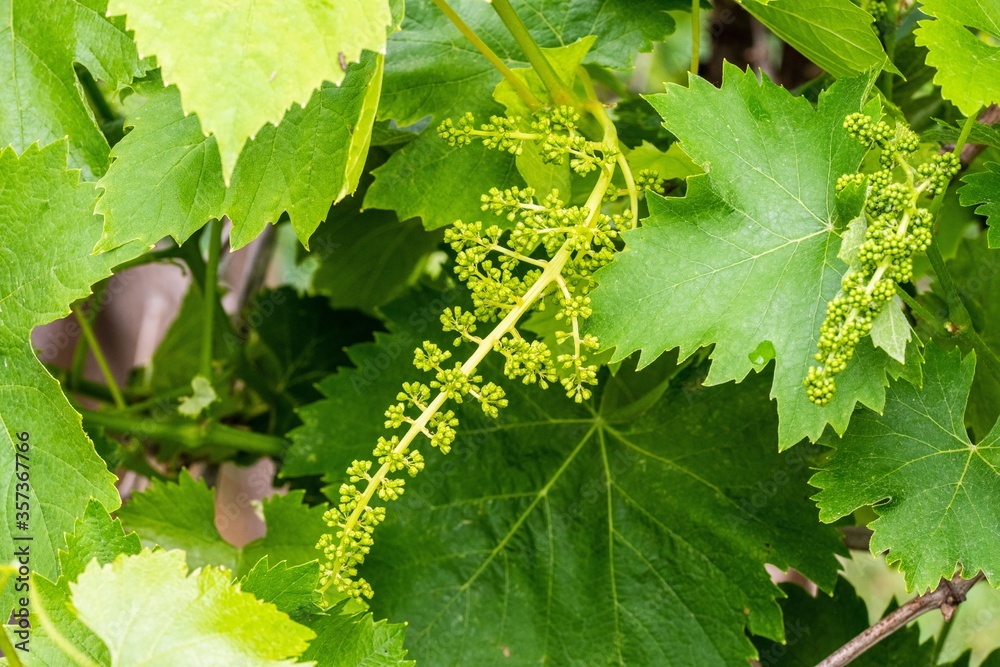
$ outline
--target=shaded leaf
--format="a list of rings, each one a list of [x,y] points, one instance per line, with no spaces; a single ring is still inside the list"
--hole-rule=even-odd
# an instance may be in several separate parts
[[[406,625],[401,623],[391,624],[384,620],[375,622],[371,613],[350,613],[335,607],[329,614],[316,616],[310,619],[310,628],[318,635],[301,658],[316,661],[317,667],[412,667],[417,663],[406,659],[407,650],[403,647]]]
[[[271,560],[265,555],[254,566],[240,581],[243,590],[254,595],[257,599],[274,604],[279,610],[287,614],[293,619],[300,622],[307,616],[318,611],[319,596],[316,590],[319,584],[319,569],[308,563],[291,567],[284,561],[276,561],[274,567],[270,566]]]
[[[810,450],[804,447],[782,457],[776,449],[774,412],[768,406],[765,378],[755,378],[748,387],[702,388],[692,370],[676,379],[668,373],[630,390],[620,382],[610,384],[600,399],[581,406],[565,399],[560,390],[540,391],[504,382],[511,403],[497,421],[484,418],[477,406],[460,406],[459,436],[452,455],[427,454],[427,471],[408,483],[405,497],[390,507],[363,572],[375,585],[374,614],[409,621],[412,657],[436,665],[551,664],[734,665],[754,654],[743,630],[780,638],[782,625],[774,596],[781,596],[762,568],[764,562],[797,566],[826,587],[835,581],[837,535],[816,525],[805,482]],[[409,359],[416,341],[425,337],[447,346],[453,336],[440,332],[435,311],[422,307],[437,296],[425,293],[386,308],[392,333],[348,351],[358,367],[328,378],[321,387],[328,398],[301,410],[304,425],[295,431],[284,475],[324,473],[331,483],[381,435],[382,412],[399,390],[400,382],[416,378]],[[479,368],[489,380],[499,371],[489,358]],[[446,306],[461,300],[445,292],[438,296]]]
[[[359,192],[357,202],[344,202],[342,206],[332,209],[327,222],[317,231],[316,242],[325,244],[331,250],[323,255],[312,279],[312,289],[318,294],[325,296],[333,308],[355,308],[371,311],[399,296],[424,263],[428,254],[434,251],[443,238],[441,232],[427,232],[417,219],[412,219],[401,222],[393,212],[373,209],[361,211],[351,204],[361,204]]]
[[[291,567],[316,561],[320,554],[314,547],[327,527],[321,518],[327,507],[323,504],[313,507],[303,504],[304,491],[293,491],[285,495],[275,495],[261,502],[261,510],[267,531],[265,536],[238,548],[223,540],[217,526],[221,523],[236,520],[239,512],[252,511],[249,506],[226,506],[216,509],[215,490],[207,487],[203,480],[194,480],[185,469],[176,483],[154,480],[147,491],[133,495],[118,513],[125,525],[139,532],[145,546],[184,550],[191,567],[224,566],[238,576],[246,574],[265,556],[274,564],[285,560]],[[177,517],[184,517],[184,521],[178,522]]]
[[[850,76],[884,67],[892,71],[896,69],[889,60],[874,29],[872,16],[848,0],[738,0],[743,7],[783,40],[835,77]]]
[[[118,515],[127,527],[138,532],[145,547],[159,546],[165,549],[183,549],[187,555],[188,562],[192,567],[223,566],[231,570],[236,570],[238,554],[236,548],[224,541],[218,531],[215,521],[215,490],[208,488],[202,480],[194,480],[187,470],[182,470],[176,483],[154,479],[147,490],[132,495],[119,511]]]

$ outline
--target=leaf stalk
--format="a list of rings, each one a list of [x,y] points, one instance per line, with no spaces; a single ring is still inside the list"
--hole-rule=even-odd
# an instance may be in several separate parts
[[[694,76],[698,76],[700,63],[701,33],[700,0],[692,0],[691,13],[691,24],[692,42],[691,57],[690,74]]]
[[[123,410],[126,406],[126,402],[112,372],[109,364],[97,339],[89,321],[78,306],[74,305],[71,309],[81,329],[82,334],[96,361],[105,380],[109,392],[116,407]]]
[[[492,0],[490,4],[501,19],[524,53],[548,91],[555,105],[574,105],[575,97],[570,89],[566,87],[508,0]]]
[[[214,422],[198,423],[187,420],[157,420],[151,417],[134,416],[105,411],[94,411],[82,410],[83,422],[90,426],[103,427],[116,433],[177,444],[191,450],[216,447],[227,447],[254,454],[273,456],[285,451],[287,443],[283,438],[240,429]]]
[[[209,246],[203,293],[203,313],[201,349],[199,369],[199,373],[208,380],[212,377],[212,363],[214,356],[214,332],[215,312],[218,278],[218,272],[221,250],[221,238],[222,224],[220,219],[213,219],[209,224],[207,232],[209,236]]]
[[[490,63],[493,67],[499,71],[526,105],[533,111],[540,109],[543,105],[523,82],[507,65],[478,35],[470,26],[466,24],[446,0],[432,0],[435,4],[456,27]]]

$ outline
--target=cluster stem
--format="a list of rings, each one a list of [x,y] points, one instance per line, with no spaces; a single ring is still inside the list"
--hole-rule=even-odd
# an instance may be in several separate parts
[[[461,367],[463,373],[470,376],[493,348],[495,343],[514,328],[519,320],[531,307],[544,291],[559,275],[571,253],[566,243],[551,259],[543,272],[514,308],[505,317],[478,345],[476,349]],[[433,416],[444,406],[448,397],[446,392],[442,391],[435,397],[412,423],[393,451],[394,454],[401,454],[407,451],[415,438],[424,432],[427,425]],[[342,544],[351,533],[385,477],[389,473],[391,462],[387,460],[367,481],[367,486],[355,508],[344,522]],[[336,578],[334,572],[319,589],[322,594],[332,585]]]
[[[495,344],[514,329],[519,321],[544,294],[547,288],[561,279],[561,273],[572,254],[572,241],[566,241],[546,264],[543,272],[505,317],[478,344],[476,349],[462,365],[460,370],[466,375],[472,375],[480,364],[493,349]],[[341,529],[343,535],[339,547],[343,547],[383,481],[390,471],[391,458],[366,479],[367,485],[354,509],[346,519]],[[428,423],[441,409],[448,400],[447,392],[442,391],[424,408],[419,416],[411,422],[410,426],[393,450],[393,454],[404,454],[418,435],[424,434]],[[613,176],[613,168],[605,168],[602,173],[586,204],[590,212],[587,222],[588,226],[594,224],[600,214],[601,203]],[[327,576],[326,581],[318,588],[322,595],[335,583],[343,563],[336,563],[337,568]]]

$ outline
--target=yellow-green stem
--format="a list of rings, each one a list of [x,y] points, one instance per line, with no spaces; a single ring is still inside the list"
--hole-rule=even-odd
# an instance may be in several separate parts
[[[533,111],[540,109],[543,105],[526,86],[503,61],[461,18],[449,4],[446,0],[432,0],[435,4],[456,27],[480,52],[490,63],[493,67],[499,71],[529,108]]]
[[[548,91],[553,102],[559,105],[565,104],[570,105],[574,104],[574,96],[571,90],[561,80],[508,0],[491,0],[490,4],[501,19],[522,50]]]
[[[944,322],[932,313],[918,301],[897,284],[896,289],[896,293],[906,304],[914,315],[922,320],[930,326],[935,332],[940,333],[946,331]]]
[[[582,102],[582,107],[596,119],[600,124],[604,133],[602,141],[603,145],[613,147],[619,151],[615,161],[622,172],[630,201],[630,209],[632,216],[631,224],[634,229],[638,224],[638,193],[634,178],[627,160],[620,151],[616,127],[608,114],[604,105],[594,97]]]
[[[621,170],[626,183],[626,187],[630,201],[631,225],[634,230],[638,225],[638,192],[633,175],[627,161],[620,152],[616,159],[617,164]]]
[[[109,392],[116,407],[122,409],[126,408],[126,403],[114,377],[103,351],[98,342],[90,323],[79,307],[74,305],[72,310],[81,328],[82,334],[86,340],[105,380]]]
[[[221,251],[221,231],[222,227],[220,219],[213,219],[209,224],[207,232],[209,236],[209,247],[206,267],[203,300],[203,313],[201,351],[199,369],[199,373],[207,379],[211,378],[214,353],[214,337],[215,307],[218,278],[218,269]]]
[[[82,380],[88,354],[90,348],[86,337],[82,336],[78,338],[70,368],[69,381],[69,387],[75,390]],[[107,281],[103,281],[95,287],[90,301],[91,307],[91,312],[96,316],[100,312],[96,305],[100,303],[107,285]]]
[[[700,61],[701,23],[700,18],[700,0],[692,0],[691,18],[692,44],[690,73],[698,76]]]

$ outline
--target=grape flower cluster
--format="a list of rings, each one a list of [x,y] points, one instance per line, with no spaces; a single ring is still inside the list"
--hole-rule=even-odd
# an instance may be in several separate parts
[[[929,210],[919,205],[922,197],[932,197],[943,191],[959,168],[958,158],[950,153],[941,154],[915,167],[909,162],[919,146],[918,137],[906,126],[891,127],[882,121],[876,122],[864,114],[856,113],[845,118],[844,126],[850,136],[867,147],[879,149],[880,169],[871,174],[857,173],[840,176],[836,186],[838,193],[858,187],[864,194],[863,216],[867,225],[863,241],[857,249],[856,258],[843,277],[839,294],[827,304],[826,317],[821,327],[815,360],[819,363],[809,369],[805,382],[807,396],[816,405],[826,405],[833,399],[836,389],[835,379],[846,367],[861,339],[870,333],[875,320],[895,294],[896,284],[912,280],[914,254],[926,250],[931,241],[933,217]]]
[[[579,132],[577,112],[566,106],[538,113],[525,132],[520,118],[494,117],[478,127],[470,113],[438,127],[439,136],[452,146],[466,146],[476,138],[490,148],[518,154],[526,142],[535,142],[544,160],[554,163],[566,160],[577,175],[600,171],[597,185],[585,205],[569,205],[556,190],[541,197],[531,188],[492,189],[482,196],[482,210],[500,219],[495,224],[457,221],[445,236],[455,253],[455,273],[472,295],[472,308],[448,307],[439,318],[444,331],[455,333],[454,346],[476,346],[464,362],[456,360],[452,351],[426,340],[414,353],[414,366],[428,377],[404,384],[385,414],[385,427],[398,433],[378,438],[371,460],[355,460],[347,471],[347,480],[339,488],[339,502],[323,517],[334,532],[324,535],[316,546],[323,552],[322,591],[331,587],[358,600],[374,593],[358,572],[373,544],[373,531],[386,517],[385,503],[398,499],[405,491],[405,476],[415,476],[424,468],[425,458],[415,445],[421,436],[446,455],[457,437],[458,416],[445,404],[473,402],[494,419],[508,403],[503,387],[484,381],[475,368],[491,352],[501,355],[505,377],[545,388],[558,381],[567,395],[578,403],[589,399],[599,370],[589,357],[600,347],[596,338],[583,332],[582,323],[591,314],[590,297],[594,272],[612,260],[619,229],[632,225],[631,212],[607,216],[601,210],[618,158],[615,141],[593,142]],[[524,338],[515,326],[528,311],[556,308],[555,350],[545,340]]]

